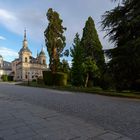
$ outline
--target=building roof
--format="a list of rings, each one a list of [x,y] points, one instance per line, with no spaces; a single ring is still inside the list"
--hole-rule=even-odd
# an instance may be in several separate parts
[[[20,53],[24,52],[28,52],[32,53],[28,47],[26,48],[21,48],[19,52]]]
[[[46,56],[45,55],[45,53],[42,49],[41,52],[40,51],[39,56],[42,55]]]
[[[12,67],[10,62],[4,61],[3,62],[3,67],[0,69],[7,70],[12,70]]]
[[[37,59],[31,56],[30,57],[30,62],[33,63],[37,63]]]
[[[39,54],[39,56],[45,56],[44,47],[42,45],[42,48]]]

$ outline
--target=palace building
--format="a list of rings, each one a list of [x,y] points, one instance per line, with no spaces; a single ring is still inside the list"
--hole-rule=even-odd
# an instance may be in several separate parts
[[[12,72],[11,63],[7,61],[4,61],[2,56],[0,54],[0,79],[1,81],[1,76],[4,75],[11,75]]]
[[[28,47],[28,43],[26,37],[26,29],[24,32],[24,36],[23,45],[19,52],[19,58],[18,58],[13,61],[12,62],[12,71],[14,76],[14,80],[17,81],[30,81],[35,80],[39,77],[40,77],[44,76],[42,75],[42,71],[47,70],[46,60],[46,56],[44,51],[42,47],[42,49],[39,54],[37,54],[36,58],[32,56],[32,53]]]

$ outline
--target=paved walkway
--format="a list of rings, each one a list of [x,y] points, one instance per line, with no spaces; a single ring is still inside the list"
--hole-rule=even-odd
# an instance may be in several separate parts
[[[122,135],[111,131],[105,130],[102,128],[88,123],[78,118],[71,116],[65,115],[56,111],[55,111],[39,106],[28,103],[17,98],[11,98],[5,95],[0,95],[0,140],[132,140]]]

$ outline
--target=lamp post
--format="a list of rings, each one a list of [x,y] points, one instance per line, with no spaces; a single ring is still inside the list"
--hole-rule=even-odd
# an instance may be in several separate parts
[[[30,71],[29,73],[28,71],[28,87],[30,85],[29,80]]]
[[[38,83],[38,73],[37,72],[35,73],[36,83]]]

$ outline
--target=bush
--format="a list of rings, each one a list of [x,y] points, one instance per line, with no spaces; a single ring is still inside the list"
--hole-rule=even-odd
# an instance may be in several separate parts
[[[53,85],[53,76],[51,71],[43,71],[43,78],[45,85]]]
[[[32,79],[32,82],[36,82],[37,80],[36,79]]]
[[[114,84],[111,76],[107,73],[106,73],[101,77],[100,82],[100,87],[105,90],[109,89],[110,88],[114,88]]]
[[[132,85],[132,90],[140,91],[140,79],[137,79]]]
[[[44,83],[43,77],[38,77],[37,82],[37,84],[43,85]]]
[[[1,79],[4,81],[8,81],[8,75],[2,75]]]
[[[67,74],[65,73],[59,72],[57,72],[53,74],[54,81],[53,84],[57,86],[66,86],[67,84]]]
[[[13,81],[13,76],[8,76],[8,81]]]
[[[43,71],[43,78],[45,85],[51,85],[49,86],[53,85],[60,86],[65,86],[67,83],[67,74],[65,73],[59,72],[53,73],[50,71]]]
[[[6,75],[2,75],[1,78],[2,80],[6,82],[7,81],[13,81],[13,76]]]

